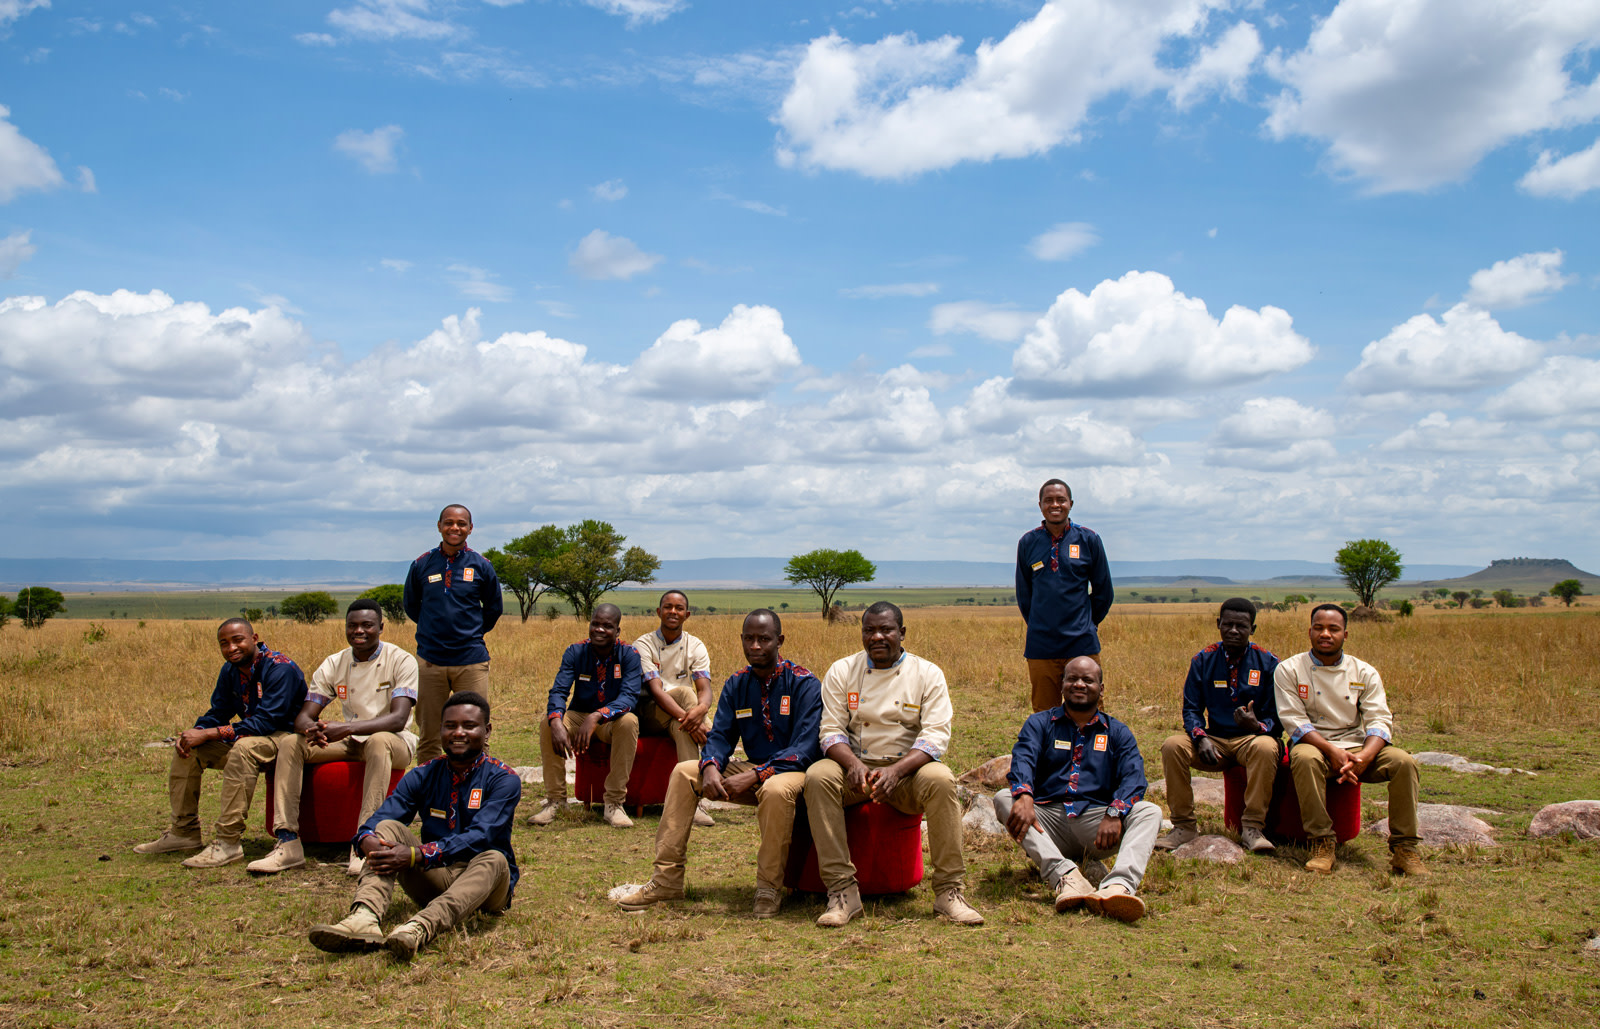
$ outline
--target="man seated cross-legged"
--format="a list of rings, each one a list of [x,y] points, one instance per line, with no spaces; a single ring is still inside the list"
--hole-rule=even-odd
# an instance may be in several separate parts
[[[266,857],[246,865],[249,872],[268,875],[305,864],[303,845],[298,837],[300,808],[305,766],[337,761],[363,762],[364,768],[358,823],[364,823],[385,799],[394,768],[404,769],[413,761],[419,737],[407,728],[418,693],[417,659],[403,649],[381,640],[384,624],[381,608],[373,599],[357,599],[346,611],[345,634],[350,646],[326,658],[314,672],[304,702],[295,720],[293,733],[279,738],[274,792],[277,847]],[[328,721],[320,717],[325,707],[336,699],[340,702],[343,721]],[[346,873],[359,875],[362,855],[352,846]]]
[[[366,858],[349,912],[339,923],[313,926],[308,936],[312,945],[329,952],[359,951],[383,947],[399,959],[410,960],[423,945],[480,911],[497,916],[509,907],[519,875],[511,841],[514,814],[522,791],[517,772],[484,752],[492,727],[489,701],[473,690],[453,693],[445,702],[438,733],[445,753],[407,773],[395,790],[362,825],[354,842]],[[418,913],[385,935],[380,926],[398,883],[419,906]],[[409,824],[421,816],[420,836]]]
[[[756,806],[761,839],[756,860],[756,889],[752,915],[769,919],[779,911],[796,806],[805,785],[805,770],[819,757],[820,683],[810,672],[780,657],[783,637],[778,614],[762,608],[749,614],[742,625],[741,644],[749,665],[725,681],[701,759],[679,762],[672,774],[658,831],[653,875],[646,885],[618,900],[624,910],[639,911],[661,901],[681,898],[684,893],[685,864],[694,811],[700,796]],[[742,744],[747,759],[731,759],[734,746]]]

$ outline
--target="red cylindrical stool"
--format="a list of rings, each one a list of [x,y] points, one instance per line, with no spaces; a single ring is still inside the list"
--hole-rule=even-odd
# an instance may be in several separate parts
[[[637,741],[635,761],[630,774],[624,804],[633,808],[664,804],[671,773],[678,762],[675,745],[670,737],[642,736]],[[584,804],[602,803],[604,799],[604,781],[609,773],[610,747],[594,740],[585,753],[577,757],[574,791],[577,799]]]
[[[845,809],[845,820],[851,858],[856,867],[857,883],[861,893],[870,895],[907,892],[920,883],[925,875],[921,830],[922,816],[905,814],[887,805],[868,800]],[[811,835],[803,797],[796,809],[794,830],[784,882],[789,888],[824,894],[827,890],[820,877],[818,857]]]
[[[1300,807],[1292,777],[1286,766],[1280,766],[1274,784],[1273,794],[1266,817],[1266,829],[1269,836],[1290,840],[1303,840],[1307,838],[1303,825]],[[1327,805],[1338,842],[1345,842],[1356,837],[1361,831],[1361,783],[1347,784],[1330,779],[1327,785]],[[1247,775],[1243,767],[1233,766],[1224,772],[1225,792],[1224,821],[1227,828],[1238,831],[1241,824]]]
[[[303,780],[298,834],[303,841],[311,843],[341,843],[352,840],[358,828],[366,763],[350,761],[335,761],[306,765]],[[269,769],[266,778],[265,830],[271,835],[275,830],[275,808],[274,777]],[[393,769],[386,793],[392,793],[406,770]]]

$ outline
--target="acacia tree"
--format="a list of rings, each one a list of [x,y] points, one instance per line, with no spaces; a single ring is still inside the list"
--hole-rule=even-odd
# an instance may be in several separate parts
[[[369,599],[377,602],[385,619],[404,624],[407,620],[404,607],[404,587],[400,584],[386,584],[371,588],[361,593],[357,599]]]
[[[643,585],[654,581],[654,573],[660,566],[660,559],[637,546],[621,551],[626,538],[606,522],[589,519],[565,528],[562,548],[546,564],[545,571],[550,583],[550,590],[570,601],[580,619],[587,620],[604,593],[627,582],[635,582]]]
[[[1466,591],[1457,591],[1449,595],[1457,602],[1458,607],[1465,608],[1472,595]]]
[[[522,621],[526,622],[536,608],[540,598],[554,589],[550,563],[563,551],[568,542],[566,533],[557,525],[547,525],[506,543],[503,549],[490,548],[483,555],[491,562],[502,585],[517,597]]]
[[[25,628],[34,629],[41,627],[48,619],[65,610],[65,600],[61,593],[51,588],[34,586],[19,591],[13,606],[14,613],[21,619]]]
[[[1399,577],[1403,568],[1400,554],[1386,541],[1375,539],[1349,541],[1336,554],[1334,563],[1345,583],[1356,595],[1361,605],[1371,607],[1378,591]]]
[[[1574,599],[1583,594],[1583,583],[1577,579],[1567,579],[1556,583],[1550,589],[1550,594],[1562,600],[1566,606],[1570,607]]]
[[[791,557],[786,565],[785,578],[789,583],[806,585],[818,594],[822,602],[822,614],[826,618],[831,607],[833,596],[845,585],[857,582],[870,582],[876,575],[875,565],[855,550],[838,551],[829,549],[818,549],[807,553]]]
[[[327,591],[309,591],[285,597],[278,605],[279,611],[284,616],[306,624],[316,624],[338,611],[338,604]]]

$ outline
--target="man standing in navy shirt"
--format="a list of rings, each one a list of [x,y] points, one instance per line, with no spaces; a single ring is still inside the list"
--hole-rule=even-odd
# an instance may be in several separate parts
[[[617,901],[625,911],[640,911],[656,903],[683,897],[687,846],[698,796],[756,806],[761,839],[756,860],[755,918],[771,918],[780,908],[796,804],[804,789],[806,769],[820,757],[819,730],[822,714],[820,683],[809,671],[780,657],[783,638],[778,614],[762,608],[745,617],[740,638],[748,666],[726,680],[700,760],[680,762],[673,770],[657,836],[654,873],[647,884]],[[742,743],[746,759],[731,758],[734,747]]]
[[[1073,502],[1069,486],[1060,479],[1049,479],[1038,493],[1043,524],[1023,535],[1018,544],[1015,584],[1018,606],[1027,624],[1025,652],[1032,689],[1032,706],[1036,712],[1054,707],[1059,702],[1063,672],[1069,660],[1083,655],[1099,659],[1101,647],[1096,628],[1108,614],[1115,594],[1101,538],[1093,531],[1069,521]]]
[[[1101,668],[1091,657],[1070,660],[1064,673],[1061,706],[1032,714],[1022,727],[1012,753],[1009,786],[995,795],[995,812],[1055,892],[1057,912],[1082,905],[1097,913],[1131,923],[1144,915],[1145,905],[1135,894],[1150,859],[1162,816],[1159,807],[1141,799],[1146,789],[1143,761],[1131,730],[1099,709],[1103,688]],[[1116,863],[1097,892],[1079,870],[1077,861],[1106,855],[1116,850]]]
[[[225,663],[218,675],[208,710],[176,738],[169,774],[170,825],[159,839],[133,847],[137,854],[159,854],[196,849],[202,846],[198,807],[203,770],[221,768],[223,775],[222,800],[212,845],[181,863],[190,868],[216,868],[244,860],[241,839],[258,774],[276,761],[279,740],[288,736],[307,687],[303,673],[292,660],[265,647],[247,620],[233,617],[220,624],[216,637]]]
[[[471,512],[463,505],[453,504],[441,510],[437,525],[442,544],[417,558],[410,568],[404,586],[403,602],[406,613],[416,624],[416,649],[419,667],[416,721],[421,735],[416,757],[419,766],[442,753],[438,728],[445,700],[460,689],[488,694],[489,653],[482,637],[493,629],[504,610],[500,586],[490,561],[464,545],[473,528]]]
[[[495,916],[509,907],[519,875],[510,837],[522,783],[515,770],[483,752],[492,729],[489,701],[473,691],[459,691],[446,702],[441,725],[433,728],[443,738],[444,756],[409,771],[381,806],[362,826],[353,842],[366,858],[349,914],[337,924],[313,926],[309,942],[330,952],[361,951],[383,946],[398,958],[409,961],[424,944],[480,910]],[[385,936],[379,926],[398,882],[421,910]],[[421,837],[408,826],[420,815]]]
[[[1174,829],[1156,843],[1158,849],[1172,850],[1198,838],[1190,767],[1219,772],[1237,764],[1246,770],[1247,781],[1239,842],[1247,849],[1261,854],[1275,849],[1265,835],[1265,820],[1282,754],[1274,686],[1277,657],[1249,640],[1255,628],[1256,607],[1249,599],[1232,598],[1222,603],[1217,624],[1221,639],[1194,655],[1183,691],[1183,733],[1171,735],[1161,746],[1166,793]]]

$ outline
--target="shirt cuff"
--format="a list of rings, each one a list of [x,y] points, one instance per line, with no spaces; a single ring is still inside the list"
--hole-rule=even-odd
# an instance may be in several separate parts
[[[238,734],[232,725],[224,725],[218,727],[219,739],[228,742],[232,742],[236,739]]]
[[[704,758],[699,762],[698,770],[703,773],[707,766],[713,766],[717,767],[720,774],[723,765],[714,758]]]
[[[918,739],[913,745],[913,749],[919,750],[929,755],[933,760],[938,761],[942,759],[942,751],[933,744],[925,740]]]
[[[757,775],[759,781],[764,783],[774,775],[776,771],[771,762],[758,766],[754,770]]]
[[[1109,816],[1120,818],[1124,817],[1131,808],[1131,803],[1118,799],[1114,799],[1108,807],[1106,813]]]
[[[1366,735],[1379,737],[1387,743],[1392,743],[1392,737],[1390,731],[1380,725],[1371,725],[1366,730]]]
[[[547,721],[554,722],[564,717],[564,711],[547,712]]]
[[[643,682],[650,682],[661,678],[659,672],[655,671],[649,671],[642,673]]]
[[[1289,743],[1291,746],[1297,743],[1306,735],[1315,730],[1309,722],[1301,726],[1292,732],[1289,738]]]
[[[1197,726],[1190,730],[1190,736],[1195,739],[1204,738],[1207,734],[1203,728]]]
[[[696,670],[691,673],[691,679],[700,679],[710,681],[711,677],[709,673],[705,671]]]
[[[1014,798],[1024,795],[1033,796],[1033,791],[1031,785],[1027,784],[1021,784],[1017,785],[1013,785],[1010,789],[1011,794]]]
[[[420,863],[422,867],[431,869],[441,866],[443,862],[443,854],[441,845],[437,842],[430,842],[422,845],[420,849],[421,859]]]
[[[418,693],[416,689],[411,687],[398,687],[393,690],[391,694],[391,699],[396,698],[408,698],[414,701],[418,699]]]
[[[833,746],[839,744],[848,744],[849,740],[847,735],[839,733],[835,733],[822,737],[820,744],[821,748],[824,754]]]

